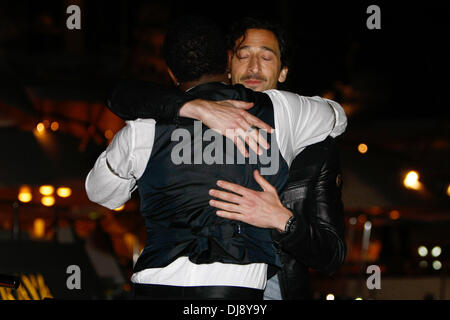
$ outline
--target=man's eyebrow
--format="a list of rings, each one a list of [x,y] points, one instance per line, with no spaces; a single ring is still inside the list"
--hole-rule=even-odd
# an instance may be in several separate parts
[[[266,50],[271,52],[275,55],[277,55],[277,53],[272,48],[265,46],[262,46],[258,47],[258,48]],[[240,47],[236,50],[248,49],[252,47],[251,46],[245,45]]]

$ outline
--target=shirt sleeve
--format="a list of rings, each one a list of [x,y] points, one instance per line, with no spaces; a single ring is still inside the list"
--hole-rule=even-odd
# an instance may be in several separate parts
[[[125,127],[118,132],[108,147],[99,157],[86,178],[85,187],[89,199],[94,202],[111,209],[119,207],[129,200],[133,191],[137,188],[137,181],[143,174],[150,156],[153,145],[155,130],[155,121],[152,119],[139,119],[135,121],[128,121]]]
[[[137,80],[124,80],[116,84],[113,89],[109,92],[106,103],[107,107],[114,113],[121,118],[125,120],[134,120],[138,118],[154,119],[160,123],[176,123],[181,107],[186,103],[197,98],[176,88],[145,81]]]
[[[275,133],[280,151],[289,166],[293,160],[305,147],[322,141],[328,136],[336,137],[344,132],[347,125],[347,119],[343,108],[336,102],[316,96],[314,97],[307,97],[289,92],[277,90],[268,90],[264,92],[268,94],[272,101],[274,109]]]

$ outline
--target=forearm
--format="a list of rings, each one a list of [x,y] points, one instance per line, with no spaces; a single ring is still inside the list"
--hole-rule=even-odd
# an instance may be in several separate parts
[[[115,174],[108,165],[106,157],[106,150],[99,157],[86,178],[85,187],[88,198],[92,201],[109,209],[114,209],[119,207],[129,200],[136,186],[134,179],[124,179]]]
[[[297,219],[296,228],[293,233],[286,236],[278,235],[278,239],[281,249],[293,256],[298,260],[319,271],[329,274],[337,270],[345,259],[346,249],[344,235],[344,224],[340,171],[339,154],[334,139],[329,138],[325,141],[305,149],[294,161],[291,167],[290,185],[294,187],[286,191],[283,195],[284,202],[294,213]],[[308,171],[302,169],[312,161],[319,161],[317,169]]]
[[[346,252],[345,240],[336,230],[333,226],[322,224],[315,224],[303,219],[297,214],[297,226],[293,233],[287,237],[283,238],[279,243],[281,250],[289,254],[302,263],[324,274],[332,274],[341,266],[344,261]]]
[[[150,118],[154,119],[158,122],[165,123],[174,123],[182,106],[188,102],[196,98],[176,88],[166,86],[144,81],[136,80],[127,80],[121,82],[115,86],[108,96],[107,101],[107,106],[111,111],[124,120],[133,120],[139,118],[145,119]]]

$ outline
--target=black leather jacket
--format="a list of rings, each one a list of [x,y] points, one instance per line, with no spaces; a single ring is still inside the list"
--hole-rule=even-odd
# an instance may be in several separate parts
[[[282,270],[278,273],[282,297],[284,300],[295,299],[311,299],[312,295],[309,277],[309,267],[327,275],[331,275],[341,266],[345,259],[346,251],[343,210],[341,195],[342,180],[340,170],[340,162],[338,149],[333,138],[329,137],[322,142],[307,147],[296,157],[291,165],[288,183],[281,196],[282,203],[295,214],[297,221],[295,230],[285,236],[274,230],[271,235],[278,248],[283,266]]]
[[[288,184],[280,197],[284,205],[294,213],[297,218],[296,230],[286,236],[274,230],[272,236],[280,255],[283,266],[282,270],[278,273],[282,297],[284,299],[308,299],[312,297],[308,269],[311,268],[328,275],[332,274],[341,266],[345,259],[346,249],[344,234],[344,228],[343,207],[341,199],[341,180],[339,154],[334,138],[329,137],[322,142],[307,147],[296,157],[290,167]],[[107,101],[109,109],[124,120],[130,120],[138,118],[152,118],[160,122],[172,123],[177,120],[178,111],[183,104],[196,98],[176,89],[141,81],[124,81],[117,85],[111,92]]]

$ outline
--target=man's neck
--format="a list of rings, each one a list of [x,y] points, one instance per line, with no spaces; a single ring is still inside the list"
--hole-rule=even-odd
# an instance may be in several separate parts
[[[216,74],[212,75],[204,75],[200,77],[200,79],[193,81],[189,81],[180,83],[180,86],[179,86],[181,90],[186,91],[194,87],[205,83],[216,82],[223,82],[227,83],[228,79],[226,74]]]

